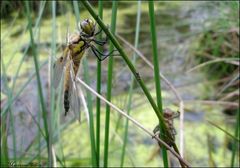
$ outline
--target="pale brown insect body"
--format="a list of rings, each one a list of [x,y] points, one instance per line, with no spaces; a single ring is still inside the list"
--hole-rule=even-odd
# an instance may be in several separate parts
[[[95,30],[95,22],[90,19],[84,19],[80,24],[82,31],[76,34],[71,35],[68,39],[68,44],[64,51],[62,56],[55,62],[53,67],[54,75],[54,79],[53,83],[55,88],[57,88],[61,79],[62,74],[65,66],[64,81],[64,104],[65,114],[66,116],[70,109],[75,112],[75,114],[79,113],[80,109],[80,102],[78,94],[78,91],[75,80],[79,70],[80,64],[86,50],[86,49],[90,48],[94,55],[101,61],[108,57],[112,53],[104,54],[97,50],[93,43],[103,46],[107,41],[99,41],[94,38],[100,31],[94,34]]]
[[[175,140],[176,131],[174,127],[173,121],[175,120],[173,119],[179,116],[179,112],[177,113],[172,111],[171,109],[167,108],[163,110],[163,115],[166,125],[168,131],[170,135],[166,141],[166,143],[170,146],[172,146],[172,144]],[[155,135],[160,133],[160,127],[158,124],[153,131]]]

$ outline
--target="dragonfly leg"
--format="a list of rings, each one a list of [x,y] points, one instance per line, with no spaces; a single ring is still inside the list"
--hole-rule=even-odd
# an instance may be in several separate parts
[[[102,32],[102,29],[101,29],[96,33],[93,35],[96,36]]]
[[[102,46],[106,44],[107,42],[107,40],[102,40],[104,41],[98,40],[94,40],[96,39],[92,40],[97,44]]]
[[[90,45],[90,47],[95,56],[97,57],[99,61],[103,61],[105,59],[109,56],[113,54],[112,53],[116,50],[114,50],[107,54],[102,53],[99,51],[97,49],[94,45]]]

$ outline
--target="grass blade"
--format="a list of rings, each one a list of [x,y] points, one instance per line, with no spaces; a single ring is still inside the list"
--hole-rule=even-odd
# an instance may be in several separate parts
[[[153,54],[154,71],[154,75],[156,91],[157,100],[157,104],[160,112],[164,111],[163,110],[162,103],[161,88],[161,84],[159,74],[159,66],[158,55],[157,40],[157,36],[155,28],[156,28],[155,21],[154,4],[154,2],[153,1],[149,1],[149,7],[150,25],[151,34]],[[164,167],[168,167],[168,158],[166,148],[161,148],[163,159]],[[161,121],[159,121],[161,133],[166,134],[164,129],[161,123]],[[164,139],[164,135],[162,135],[161,138]]]
[[[92,166],[95,167],[97,166],[96,150],[95,139],[94,123],[93,116],[93,108],[92,97],[88,90],[87,92],[87,104],[89,115],[89,123],[91,146],[91,152]],[[87,60],[85,58],[87,57],[83,58],[83,65],[84,75],[84,79],[88,85],[90,82],[89,73],[88,73],[89,68]],[[77,22],[78,24],[80,20],[80,15],[78,3],[77,1],[73,1],[74,10]]]
[[[108,104],[106,107],[105,125],[105,139],[104,146],[104,167],[108,167],[108,156],[109,138],[109,134],[110,116],[110,107]],[[108,68],[108,72],[107,89],[107,100],[110,101],[111,101],[112,82],[112,78],[113,64],[113,58],[111,57],[109,57]],[[113,1],[112,4],[112,10],[111,27],[111,31],[114,35],[115,32],[116,26],[117,6],[117,1]],[[112,43],[110,45],[110,51],[112,51],[114,47]]]
[[[138,48],[139,38],[140,27],[141,9],[141,1],[138,1],[137,18],[136,24],[135,41],[134,47],[137,48]],[[128,119],[126,119],[125,130],[124,136],[124,140],[122,150],[121,160],[120,167],[123,167],[124,163],[125,153],[128,137]],[[127,108],[127,114],[129,115],[130,113],[132,102],[133,89],[134,79],[133,74],[131,77],[131,81],[130,86],[128,99]],[[135,51],[133,55],[133,61],[132,59],[133,65],[135,65],[136,61],[136,55]]]
[[[7,122],[8,124],[9,117],[8,113],[4,115],[1,115],[1,122],[2,120],[1,127],[1,167],[9,166],[8,165],[9,161],[8,150],[8,127]],[[3,84],[7,91],[8,101],[7,103],[9,104],[10,94],[11,94],[7,85],[7,77],[5,71],[5,66],[2,60],[1,60],[2,66],[3,74],[1,74],[1,90]],[[9,108],[10,116],[12,114],[10,106],[8,109],[7,107],[6,112]],[[13,137],[15,133],[16,132],[13,132]],[[15,148],[14,151],[15,153]],[[2,59],[2,57],[0,58]],[[1,112],[2,114],[2,111]]]
[[[56,23],[56,1],[52,1],[52,37],[51,48],[51,52],[52,52],[49,59],[49,73],[50,81],[49,79],[50,93],[50,111],[48,120],[50,121],[49,126],[49,133],[50,155],[51,155],[50,160],[50,165],[55,167],[56,163],[56,157],[55,153],[53,149],[52,142],[53,144],[53,139],[52,134],[53,136],[53,130],[56,130],[55,125],[56,127],[56,123],[57,115],[55,109],[54,111],[55,97],[55,89],[51,81],[53,81],[53,70],[54,58],[56,54],[56,30],[57,32]]]
[[[232,151],[231,166],[232,167],[234,167],[235,161],[235,157],[237,150],[239,155],[239,142],[236,140],[234,140],[233,148]],[[239,130],[240,130],[239,126],[240,128],[239,123],[240,125],[240,111],[238,107],[237,114],[236,122],[235,131],[235,138],[236,136],[239,140],[240,135]],[[239,166],[238,164],[237,166]],[[239,165],[239,162],[238,163]]]
[[[99,168],[100,158],[100,118],[101,102],[100,100],[97,96],[96,103],[96,149],[97,161],[97,165]],[[101,93],[101,61],[97,60],[97,91],[100,95]],[[103,3],[102,1],[98,1],[98,14],[101,19],[103,18]],[[99,36],[99,40],[103,39],[102,38],[102,33],[100,33]],[[99,51],[101,51],[101,47],[99,45]],[[100,27],[99,28],[100,30]]]
[[[151,95],[146,86],[142,80],[139,73],[138,73],[133,65],[129,59],[127,55],[124,51],[122,47],[114,36],[108,29],[107,27],[94,11],[90,3],[85,0],[80,2],[82,2],[82,3],[88,11],[101,27],[111,41],[122,57],[134,75],[138,83],[142,89],[144,93],[152,107],[156,115],[161,123],[162,127],[163,127],[167,134],[166,136],[171,136],[167,130],[167,129],[163,116],[154,101]],[[179,154],[179,152],[175,143],[174,142],[173,146],[176,152]],[[180,159],[179,160],[183,167],[183,165],[184,165],[188,166]]]
[[[46,106],[45,106],[43,94],[41,81],[39,71],[39,64],[38,62],[36,49],[33,36],[32,25],[32,21],[30,13],[29,5],[29,1],[25,1],[25,4],[27,12],[28,25],[30,37],[31,46],[33,53],[34,62],[36,74],[38,87],[38,91],[41,105],[43,121],[44,121],[44,128],[46,136],[46,138],[45,140],[47,144],[48,156],[48,166],[52,167],[51,147],[49,143],[49,134],[48,130],[47,115]]]
[[[135,125],[153,138],[155,139],[164,146],[175,156],[185,165],[187,166],[185,167],[190,167],[188,163],[174,150],[169,146],[162,140],[157,136],[155,136],[152,132],[152,131],[147,130],[145,127],[133,118],[131,116],[127,115],[127,113],[122,110],[115,105],[110,102],[96,92],[84,82],[79,78],[77,78],[77,81],[88,90],[92,93],[98,97],[107,104],[112,107],[112,108],[123,116],[127,118]]]
[[[230,133],[226,130],[222,128],[216,124],[212,122],[207,120],[210,124],[222,131],[227,135],[233,139],[240,142],[240,139],[237,137],[236,137]]]

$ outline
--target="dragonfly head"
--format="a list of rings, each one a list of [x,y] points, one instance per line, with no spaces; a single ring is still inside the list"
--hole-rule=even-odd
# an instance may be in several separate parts
[[[80,26],[83,32],[84,33],[89,36],[93,36],[95,31],[95,25],[96,25],[92,19],[84,19],[80,24]]]

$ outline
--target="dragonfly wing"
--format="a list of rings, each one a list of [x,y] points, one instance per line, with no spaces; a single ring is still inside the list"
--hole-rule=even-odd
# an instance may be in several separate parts
[[[67,59],[68,56],[64,56],[64,55],[62,56],[56,60],[56,61],[53,66],[53,82],[54,88],[57,88],[59,84],[62,77],[64,66],[66,65]]]
[[[75,116],[79,121],[80,123],[80,115],[81,117],[80,112],[81,112],[80,109],[80,101],[79,94],[78,96],[79,91],[76,85],[75,78],[74,70],[73,69],[73,64],[71,60],[70,69],[70,78],[71,78],[69,82],[70,82],[70,109],[74,112]]]

